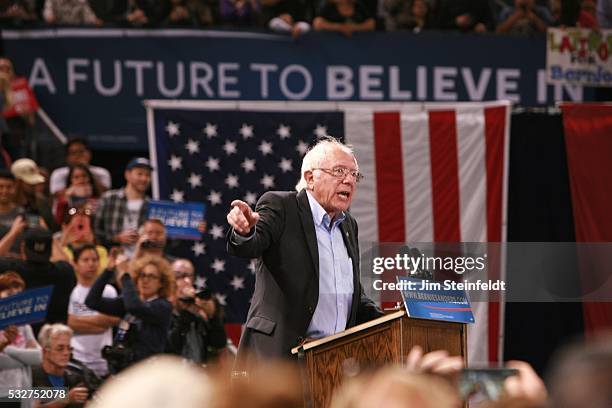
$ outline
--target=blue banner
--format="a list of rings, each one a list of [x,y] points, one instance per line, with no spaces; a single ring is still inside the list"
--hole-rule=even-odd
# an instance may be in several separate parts
[[[397,280],[407,312],[409,317],[443,321],[447,321],[465,323],[474,323],[474,318],[471,306],[465,290],[457,289],[447,289],[448,285],[441,282],[398,276]]]
[[[158,219],[163,222],[166,228],[167,236],[174,239],[201,240],[201,234],[198,230],[198,227],[205,218],[205,204],[201,202],[181,203],[177,203],[170,201],[150,201],[148,205],[148,219]]]
[[[146,99],[356,101],[373,102],[392,101],[459,101],[508,100],[525,106],[549,105],[559,100],[592,100],[592,90],[561,84],[547,85],[545,65],[546,53],[545,37],[524,37],[446,33],[356,33],[351,39],[331,33],[312,33],[296,39],[282,35],[248,32],[177,30],[58,29],[34,31],[2,31],[5,54],[14,61],[17,74],[26,76],[41,105],[64,133],[86,136],[94,147],[143,150],[147,147],[145,116],[142,101]]]
[[[33,323],[43,321],[46,317],[53,288],[52,286],[46,286],[27,290],[16,295],[0,299],[0,330],[12,325],[20,325]]]

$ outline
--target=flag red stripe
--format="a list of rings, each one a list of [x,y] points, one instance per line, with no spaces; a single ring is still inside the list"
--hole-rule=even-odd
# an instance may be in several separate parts
[[[504,160],[506,107],[496,107],[484,109],[485,121],[486,180],[487,238],[488,242],[502,242],[503,184]],[[490,301],[488,305],[488,357],[490,362],[499,362],[499,357],[500,307],[499,301]],[[489,260],[489,279],[500,279],[501,257],[492,255]]]
[[[377,189],[379,242],[405,242],[405,236],[403,167],[400,116],[399,112],[379,112],[374,114],[374,141],[376,168],[376,179]]]
[[[609,214],[612,203],[612,190],[610,186],[612,179],[612,164],[610,157],[612,146],[612,106],[600,104],[564,104],[562,108],[567,154],[575,229],[577,242],[612,242],[612,219]],[[612,325],[612,302],[592,302],[586,301],[583,305],[584,322],[586,334],[590,336],[602,330],[609,330]],[[607,272],[596,266],[598,262],[594,255],[579,259],[582,289],[591,287],[599,281],[605,281]]]
[[[434,242],[460,242],[460,214],[457,145],[456,116],[454,111],[431,111],[429,115],[430,145],[432,189],[433,219],[434,229]]]

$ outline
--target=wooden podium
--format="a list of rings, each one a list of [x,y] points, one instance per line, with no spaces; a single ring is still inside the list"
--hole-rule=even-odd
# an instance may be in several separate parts
[[[305,368],[306,406],[317,408],[324,408],[329,405],[333,391],[341,382],[344,374],[357,368],[361,369],[381,366],[387,364],[404,365],[406,355],[414,345],[419,345],[427,352],[441,349],[446,350],[452,355],[462,355],[467,365],[467,329],[466,324],[409,318],[403,309],[328,337],[307,343],[292,350],[292,354],[297,354]]]

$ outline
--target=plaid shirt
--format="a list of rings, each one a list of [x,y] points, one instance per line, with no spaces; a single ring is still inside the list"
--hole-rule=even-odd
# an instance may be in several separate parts
[[[117,244],[114,240],[113,237],[123,231],[124,222],[127,212],[127,199],[124,188],[116,190],[111,190],[104,193],[98,202],[98,204],[94,218],[94,232],[97,239],[100,243],[106,246]],[[149,198],[145,196],[144,202],[140,210],[138,221],[139,226],[143,224],[146,219]]]

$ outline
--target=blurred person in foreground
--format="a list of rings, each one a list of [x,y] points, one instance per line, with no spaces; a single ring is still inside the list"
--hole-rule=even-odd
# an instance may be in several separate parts
[[[42,353],[29,323],[18,326],[10,326],[0,331],[0,397],[8,396],[8,389],[27,388],[32,387],[32,367],[40,365],[42,360]],[[16,272],[8,271],[0,275],[0,298],[2,299],[19,294],[25,289],[25,282]],[[27,407],[31,405],[28,400],[22,400],[11,405],[8,403],[2,404],[8,408],[12,406],[18,407],[22,406]]]
[[[178,358],[169,356],[160,356],[139,363],[108,380],[99,391],[94,401],[87,408],[115,408],[119,407],[140,408],[195,408],[214,407],[215,385],[202,369],[187,363]],[[249,404],[245,406],[253,406]]]
[[[556,356],[548,380],[550,387],[550,406],[557,408],[575,408],[582,407],[597,408],[612,407],[612,333],[599,335],[582,343],[578,343],[561,350]]]
[[[257,359],[291,357],[291,348],[311,338],[323,338],[382,315],[381,311],[364,293],[359,278],[359,250],[357,234],[357,223],[348,211],[359,181],[363,178],[351,148],[332,138],[321,139],[304,157],[301,168],[301,178],[294,192],[267,192],[259,200],[254,211],[242,200],[234,200],[227,218],[230,227],[227,243],[229,253],[245,258],[257,258],[255,289],[240,344],[240,354],[252,352]]]
[[[103,349],[103,356],[107,359],[111,373],[116,373],[131,364],[156,354],[164,353],[172,312],[172,305],[169,300],[174,292],[174,279],[168,262],[158,256],[144,256],[128,264],[126,256],[118,256],[118,258],[111,257],[109,268],[95,281],[88,294],[85,301],[86,306],[101,313],[121,318],[112,346]],[[122,289],[121,295],[115,298],[109,298],[102,296],[106,286],[114,277],[117,273],[117,281]]]
[[[176,289],[173,302],[174,306],[171,322],[167,348],[168,352],[179,355],[198,364],[208,363],[215,359],[226,345],[227,339],[223,323],[220,306],[212,296],[209,290],[196,291],[194,284],[195,274],[193,264],[187,259],[178,259],[172,263],[172,269],[176,282]]]

